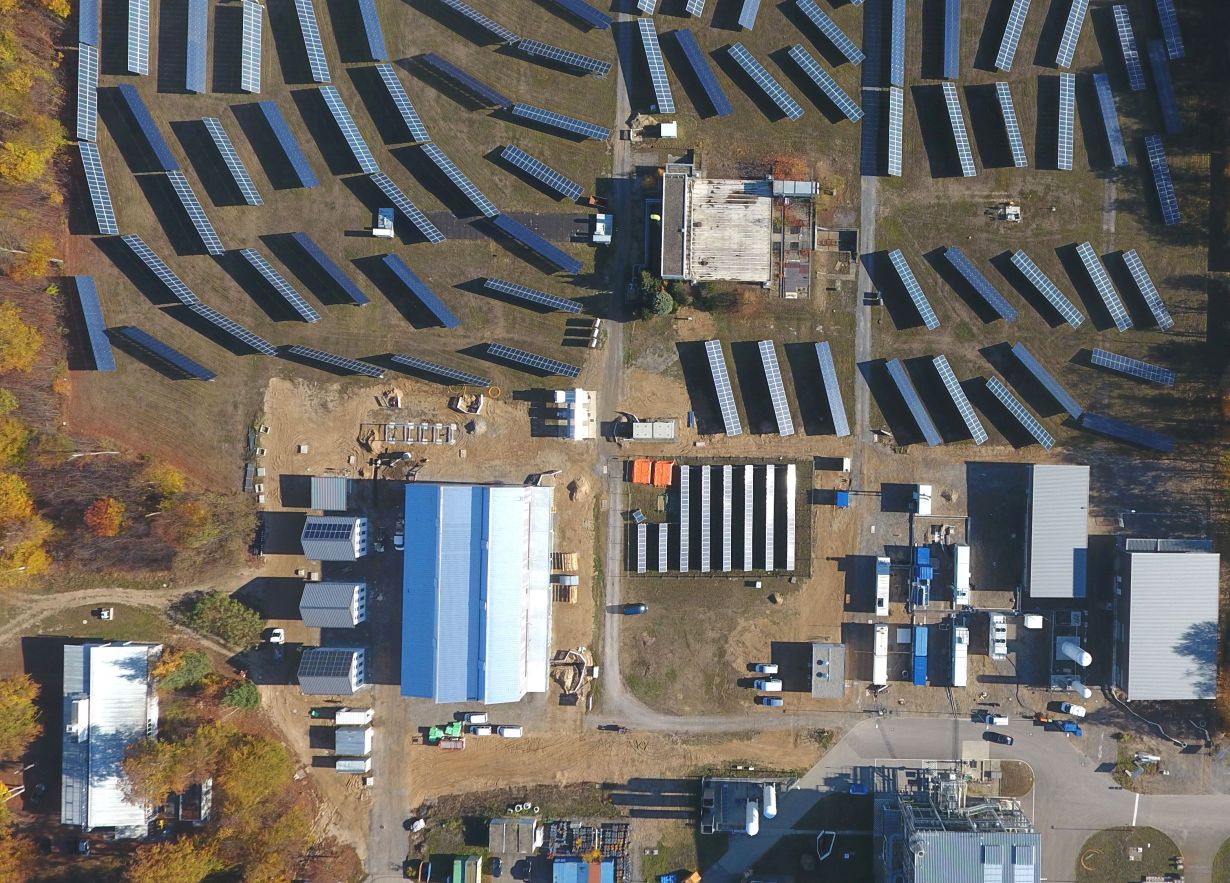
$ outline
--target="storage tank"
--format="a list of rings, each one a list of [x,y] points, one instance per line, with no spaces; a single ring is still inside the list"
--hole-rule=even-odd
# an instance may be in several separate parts
[[[753,800],[748,800],[746,804],[745,825],[745,833],[749,836],[755,836],[759,830],[759,811],[757,803]]]
[[[1079,680],[1074,680],[1069,684],[1069,689],[1079,694],[1085,699],[1091,698],[1092,694],[1092,690],[1085,685]]]
[[[1091,655],[1073,641],[1064,641],[1060,646],[1060,653],[1065,657],[1073,661],[1078,665],[1082,667],[1086,667],[1090,665],[1092,661]]]
[[[766,782],[763,786],[763,793],[764,817],[767,819],[772,819],[777,815],[776,800],[776,795],[774,785]]]

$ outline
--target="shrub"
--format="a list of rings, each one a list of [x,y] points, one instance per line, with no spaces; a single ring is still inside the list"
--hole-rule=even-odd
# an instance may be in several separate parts
[[[670,314],[675,309],[675,302],[671,295],[665,291],[659,290],[654,297],[650,309],[653,315],[658,316],[665,316]]]
[[[100,537],[113,537],[118,535],[123,525],[125,510],[124,504],[113,498],[105,497],[94,501],[86,510],[84,514],[84,522],[91,532]]]
[[[0,473],[0,525],[20,521],[31,516],[33,512],[33,502],[25,481],[19,476],[9,473]]]
[[[149,485],[160,503],[164,503],[184,492],[186,485],[185,479],[181,472],[168,464],[151,462],[141,471],[139,480]]]
[[[13,417],[5,416],[0,418],[0,467],[11,466],[19,463],[23,458],[29,444],[32,433],[27,425]]]
[[[11,371],[29,372],[33,367],[42,345],[42,336],[36,329],[23,321],[17,307],[12,303],[1,303],[0,308],[0,373]]]
[[[264,621],[258,612],[239,601],[219,592],[209,592],[198,599],[189,609],[185,618],[188,625],[194,629],[217,637],[227,644],[244,650],[259,643]]]
[[[242,709],[252,709],[258,707],[260,703],[260,696],[258,687],[250,680],[242,680],[226,688],[221,699],[221,704]]]
[[[160,687],[170,690],[177,690],[197,685],[212,672],[212,664],[207,654],[201,651],[190,651],[184,652],[168,650],[154,671]]]

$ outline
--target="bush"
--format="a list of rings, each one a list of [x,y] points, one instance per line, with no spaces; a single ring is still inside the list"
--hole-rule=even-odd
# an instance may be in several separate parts
[[[23,458],[30,442],[31,431],[23,422],[13,417],[3,416],[0,420],[0,467],[17,465]]]
[[[38,685],[26,674],[0,679],[0,760],[13,760],[21,757],[29,743],[43,731],[38,719],[39,711],[36,703],[39,690]]]
[[[18,402],[14,394],[10,391],[6,389],[0,389],[0,416],[7,415],[17,408]]]
[[[659,290],[652,301],[650,308],[651,313],[656,316],[666,316],[673,312],[675,305],[675,301],[667,291]]]
[[[164,654],[163,658],[155,668],[154,674],[158,679],[158,686],[170,690],[177,690],[197,685],[212,672],[212,664],[207,654],[201,651],[182,652],[168,649]]]
[[[221,704],[232,707],[244,709],[252,709],[258,707],[260,703],[260,696],[258,688],[252,681],[242,680],[227,688],[224,692],[221,700]]]
[[[124,504],[113,498],[105,497],[94,501],[86,510],[84,514],[84,522],[91,532],[100,537],[114,537],[118,535],[123,525],[125,512]]]
[[[693,300],[691,286],[688,284],[678,280],[670,282],[667,286],[667,290],[677,306],[690,306]]]
[[[239,601],[219,592],[209,592],[198,599],[190,608],[184,618],[192,629],[217,637],[230,646],[246,649],[259,643],[264,622],[260,613]]]
[[[0,473],[0,525],[10,524],[30,517],[33,512],[33,502],[26,483],[21,477],[10,473]]]
[[[151,462],[140,472],[140,481],[149,485],[160,504],[164,503],[181,494],[185,491],[186,483],[183,475],[178,470],[171,466],[163,463]]]
[[[17,307],[12,303],[2,303],[0,307],[0,373],[11,371],[29,372],[33,367],[43,342],[41,334],[33,327],[24,322]]]

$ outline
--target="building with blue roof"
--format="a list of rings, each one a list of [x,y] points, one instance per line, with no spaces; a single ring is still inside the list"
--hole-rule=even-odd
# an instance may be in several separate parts
[[[615,883],[615,859],[605,858],[597,862],[587,862],[576,856],[556,857],[552,864],[552,883]]]

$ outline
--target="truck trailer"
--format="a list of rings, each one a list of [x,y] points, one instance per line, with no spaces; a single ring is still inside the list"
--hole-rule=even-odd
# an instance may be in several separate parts
[[[887,616],[889,611],[889,599],[891,560],[886,557],[878,557],[876,563],[875,616]]]
[[[872,683],[877,686],[887,686],[888,631],[890,626],[882,624],[874,626],[874,650]]]
[[[970,634],[968,627],[954,626],[952,630],[952,683],[954,687],[967,687],[968,653]]]
[[[928,628],[924,625],[918,625],[913,627],[913,685],[918,686],[927,686],[928,635]]]
[[[970,554],[970,547],[966,545],[955,545],[953,549],[953,600],[955,605],[969,606],[971,602],[971,594],[970,573],[971,569]]]

